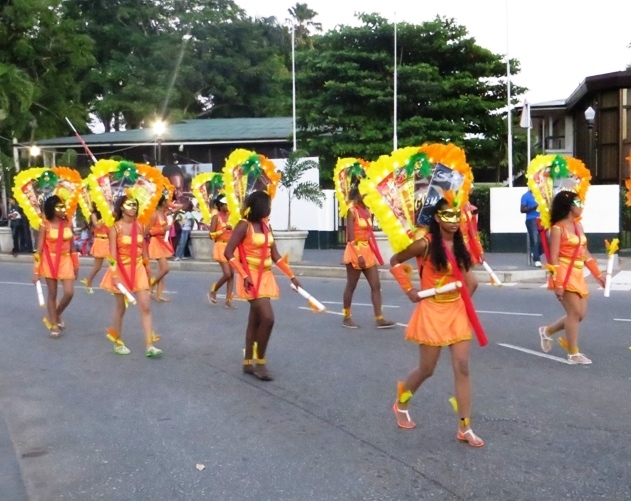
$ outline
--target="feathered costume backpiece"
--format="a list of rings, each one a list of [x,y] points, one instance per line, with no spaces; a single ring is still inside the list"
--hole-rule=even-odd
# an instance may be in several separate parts
[[[142,224],[148,224],[158,202],[163,195],[169,196],[168,180],[156,168],[143,164],[137,164],[128,161],[100,160],[92,166],[89,181],[90,196],[100,213],[105,226],[111,227],[114,223],[114,208],[117,200],[125,195],[138,201],[139,206],[138,213],[138,221]]]
[[[206,224],[210,224],[211,218],[217,211],[214,205],[214,201],[218,198],[219,195],[225,192],[224,179],[223,173],[209,172],[199,174],[193,178],[191,185],[192,192],[196,199],[202,216],[202,221]]]
[[[335,192],[338,203],[339,213],[341,217],[346,217],[349,209],[352,205],[351,194],[354,189],[358,189],[360,181],[366,177],[366,170],[371,164],[367,161],[362,159],[352,158],[340,158],[338,161],[334,170],[334,176]]]
[[[77,207],[82,182],[80,174],[76,170],[65,167],[54,167],[50,168],[31,168],[19,172],[15,179],[13,193],[17,202],[23,210],[33,228],[37,230],[43,221],[43,207],[45,200],[54,195],[58,195],[65,205],[67,218],[71,221]]]
[[[225,189],[230,217],[229,222],[234,227],[243,216],[242,211],[247,196],[254,191],[266,191],[273,200],[277,187],[282,175],[268,158],[255,152],[242,149],[234,150],[226,161],[223,171]]]
[[[441,198],[445,198],[453,208],[461,209],[467,203],[473,177],[470,166],[466,161],[464,151],[453,144],[425,144],[420,147],[409,147],[398,149],[388,156],[384,155],[370,165],[366,172],[367,177],[360,182],[359,189],[364,196],[364,202],[375,216],[386,235],[394,252],[399,252],[408,247],[413,241],[426,233],[434,206]]]
[[[548,244],[547,232],[551,226],[551,210],[554,197],[561,191],[571,191],[576,192],[581,202],[584,202],[591,178],[591,174],[582,161],[572,157],[557,155],[539,155],[532,160],[527,169],[527,178],[528,186],[537,201],[539,214],[539,229],[542,245],[548,266],[550,262],[550,250]]]

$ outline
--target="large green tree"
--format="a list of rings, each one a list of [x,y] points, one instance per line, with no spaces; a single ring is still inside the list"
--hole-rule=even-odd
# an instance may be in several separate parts
[[[485,166],[488,158],[496,148],[503,129],[502,109],[507,106],[506,65],[504,58],[478,45],[465,28],[451,19],[438,18],[418,25],[399,23],[397,29],[398,112],[397,126],[398,146],[420,145],[425,142],[452,142],[466,148],[469,161],[474,166]],[[360,27],[340,26],[315,40],[315,50],[301,50],[298,54],[298,111],[302,147],[320,155],[329,175],[337,158],[344,156],[358,156],[371,159],[390,152],[393,146],[394,96],[394,26],[381,16],[360,14]],[[519,73],[519,64],[511,60],[512,74]],[[512,95],[518,95],[524,90],[513,86]]]
[[[14,136],[20,139],[31,137],[34,130],[34,137],[49,137],[68,132],[64,119],[65,115],[75,120],[83,121],[87,120],[87,111],[82,98],[84,76],[94,61],[92,53],[93,41],[88,37],[80,33],[80,22],[69,11],[70,2],[62,0],[10,0],[2,3],[0,10],[0,107],[4,112],[0,114],[0,128],[3,136]],[[3,141],[2,148],[7,152],[7,146]]]

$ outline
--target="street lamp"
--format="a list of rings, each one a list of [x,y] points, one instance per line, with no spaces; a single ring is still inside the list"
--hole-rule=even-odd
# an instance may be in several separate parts
[[[589,168],[593,171],[595,176],[597,176],[597,172],[595,164],[593,160],[593,130],[595,117],[596,113],[594,109],[590,106],[585,110],[584,114],[587,124],[589,136],[589,142],[588,149],[589,147],[588,156]]]
[[[161,120],[156,120],[152,125],[152,130],[156,136],[157,142],[154,151],[154,155],[156,167],[161,164],[161,147],[162,139],[163,135],[166,130],[166,123]]]
[[[41,153],[41,148],[34,144],[32,144],[29,149],[29,160],[28,164],[30,168],[31,164],[31,161],[36,162],[37,157],[39,157]]]

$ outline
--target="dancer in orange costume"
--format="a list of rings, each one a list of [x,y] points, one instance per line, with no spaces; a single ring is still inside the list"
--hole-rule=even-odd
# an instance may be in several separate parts
[[[587,312],[587,298],[589,294],[582,268],[587,267],[599,284],[604,288],[605,282],[597,263],[587,249],[587,239],[579,221],[583,210],[583,205],[577,193],[568,191],[560,191],[553,199],[550,221],[552,225],[550,233],[550,262],[553,273],[548,289],[552,289],[565,310],[566,314],[554,323],[539,328],[541,347],[545,353],[552,349],[552,340],[551,336],[562,330],[566,331],[567,341],[560,337],[559,342],[568,350],[567,361],[576,364],[592,364],[591,360],[579,352],[578,343],[579,325]]]
[[[431,221],[429,235],[413,242],[403,251],[393,256],[391,260],[391,271],[410,300],[418,304],[406,329],[406,339],[419,344],[419,366],[412,371],[404,382],[399,382],[397,396],[393,408],[398,426],[407,429],[416,427],[408,411],[411,398],[425,380],[434,373],[443,345],[450,348],[455,381],[455,389],[458,411],[460,415],[457,439],[475,447],[481,447],[485,443],[470,429],[471,389],[469,374],[469,353],[472,328],[463,296],[466,291],[455,290],[428,297],[421,300],[418,296],[419,290],[413,286],[408,273],[402,263],[412,258],[416,258],[421,277],[421,290],[440,287],[456,281],[458,276],[463,275],[463,285],[471,296],[477,287],[477,282],[471,270],[472,263],[460,230],[460,211],[450,206],[446,200],[440,199],[435,208],[435,213]]]
[[[384,329],[395,327],[395,323],[384,319],[382,312],[382,299],[379,276],[377,266],[376,245],[372,229],[372,217],[363,202],[363,198],[355,187],[351,192],[351,199],[354,203],[349,209],[347,216],[347,243],[343,259],[347,272],[347,281],[343,296],[343,327],[355,329],[360,326],[351,319],[351,308],[352,298],[362,272],[370,285],[371,292],[371,299],[377,328]]]
[[[131,352],[123,343],[121,335],[123,318],[126,311],[125,297],[118,288],[119,283],[123,285],[129,292],[134,294],[139,308],[143,330],[145,335],[146,356],[152,358],[161,356],[163,352],[152,344],[160,338],[153,333],[152,321],[150,309],[149,260],[144,239],[145,229],[137,220],[137,216],[139,205],[136,199],[123,196],[116,201],[114,226],[109,230],[110,256],[110,266],[101,283],[102,288],[114,294],[115,300],[115,306],[111,328],[107,328],[107,336],[114,344],[114,352],[125,356]]]
[[[94,265],[87,278],[85,278],[80,282],[85,285],[87,293],[92,294],[93,290],[91,286],[93,280],[102,267],[104,259],[109,255],[109,242],[108,237],[109,231],[107,227],[101,219],[101,215],[93,202],[90,218],[94,234],[94,241],[90,253],[94,258]]]
[[[73,233],[66,216],[66,206],[59,196],[53,194],[44,203],[43,211],[46,219],[43,223],[38,234],[38,240],[33,279],[34,283],[42,277],[46,278],[47,292],[47,299],[46,304],[48,316],[44,318],[44,322],[50,332],[50,338],[59,338],[60,332],[66,326],[60,317],[71,301],[74,294],[74,283],[78,270],[78,254],[71,252],[73,244]],[[60,280],[63,287],[63,296],[57,305],[57,287]]]
[[[300,287],[299,283],[285,259],[279,255],[268,220],[271,210],[271,197],[263,191],[255,191],[247,197],[244,210],[245,219],[239,221],[226,247],[225,257],[242,278],[237,281],[237,296],[249,302],[250,310],[246,332],[245,355],[243,363],[243,372],[269,382],[274,378],[267,369],[265,355],[274,324],[274,314],[270,300],[279,298],[279,290],[271,268],[273,261],[295,286]],[[238,247],[239,258],[234,256]]]
[[[221,195],[215,202],[218,212],[212,217],[210,225],[210,237],[214,240],[213,259],[220,264],[222,272],[222,276],[217,282],[212,285],[208,294],[208,299],[211,304],[217,304],[216,294],[219,288],[226,282],[226,297],[225,308],[235,308],[232,303],[233,297],[233,271],[224,255],[227,244],[232,234],[232,226],[228,223],[229,213],[225,196]]]
[[[164,286],[164,278],[169,272],[169,267],[167,259],[173,255],[173,248],[170,242],[165,240],[165,235],[169,233],[170,227],[165,212],[167,208],[166,198],[162,196],[159,201],[155,212],[152,214],[149,225],[149,232],[151,236],[149,243],[149,258],[154,259],[158,261],[158,273],[151,281],[151,289],[156,288],[155,300],[165,302],[171,301],[163,296]]]

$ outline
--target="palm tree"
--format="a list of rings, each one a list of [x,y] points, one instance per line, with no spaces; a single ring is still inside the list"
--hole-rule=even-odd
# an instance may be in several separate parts
[[[284,170],[279,184],[284,187],[288,193],[288,216],[287,231],[291,231],[291,205],[293,199],[303,199],[315,203],[318,207],[322,207],[325,195],[316,182],[310,181],[299,181],[304,173],[310,169],[319,167],[318,163],[313,160],[308,160],[304,159],[304,152],[298,151],[292,151],[287,158]]]
[[[321,23],[314,22],[313,19],[319,14],[308,7],[307,3],[296,3],[296,5],[288,9],[292,19],[295,29],[295,34],[298,45],[308,45],[313,48],[311,40],[311,31],[322,32],[322,27]]]

